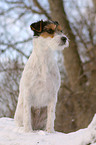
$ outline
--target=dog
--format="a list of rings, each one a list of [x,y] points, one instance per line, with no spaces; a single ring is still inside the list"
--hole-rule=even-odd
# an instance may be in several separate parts
[[[55,108],[57,100],[57,94],[60,87],[61,80],[60,75],[59,69],[58,68],[57,63],[54,57],[54,51],[58,50],[62,50],[69,45],[68,40],[68,39],[63,33],[61,27],[57,21],[44,21],[42,20],[37,22],[30,25],[32,31],[34,31],[33,44],[33,50],[31,55],[28,60],[28,61],[25,66],[20,82],[19,91],[20,91],[18,99],[18,102],[14,118],[17,125],[19,126],[23,126],[25,131],[25,132],[29,132],[33,130],[31,122],[32,118],[31,113],[31,109],[32,107],[36,108],[40,108],[46,106],[47,106],[47,116],[46,131],[49,132],[54,132],[55,109]]]

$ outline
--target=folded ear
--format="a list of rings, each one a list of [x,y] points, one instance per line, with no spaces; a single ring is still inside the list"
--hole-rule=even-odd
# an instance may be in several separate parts
[[[58,25],[60,24],[56,21],[54,21],[52,22],[56,25]]]
[[[30,26],[31,30],[33,30],[35,32],[41,32],[43,28],[42,29],[43,25],[43,20],[39,21],[35,23],[32,23]]]

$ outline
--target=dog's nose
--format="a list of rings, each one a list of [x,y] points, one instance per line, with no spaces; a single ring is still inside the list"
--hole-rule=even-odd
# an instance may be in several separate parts
[[[61,39],[65,44],[67,39],[66,37],[61,37]]]

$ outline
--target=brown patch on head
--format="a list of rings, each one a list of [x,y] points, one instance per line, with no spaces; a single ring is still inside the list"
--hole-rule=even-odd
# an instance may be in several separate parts
[[[40,36],[42,36],[44,38],[50,37],[53,38],[54,36],[54,34],[50,34],[47,32],[43,32],[43,34],[42,32]]]
[[[55,33],[58,31],[61,32],[62,30],[61,26],[59,24],[57,25],[53,23],[52,23],[45,25],[43,31],[43,32],[39,35],[45,38],[49,37],[53,38]]]
[[[56,29],[56,25],[54,24],[49,24],[45,26],[45,29],[50,29],[55,30]]]
[[[44,37],[45,38],[49,37],[53,38],[54,36],[55,31],[56,29],[56,25],[52,23],[50,24],[45,25],[44,30],[41,34],[40,36]]]
[[[42,20],[35,23],[32,23],[30,26],[31,30],[35,31],[34,32],[34,36],[41,36],[45,38],[49,37],[53,38],[55,33],[60,32],[62,31],[61,27],[57,21],[44,21]]]
[[[58,25],[57,28],[58,31],[62,31],[62,29],[60,25]]]

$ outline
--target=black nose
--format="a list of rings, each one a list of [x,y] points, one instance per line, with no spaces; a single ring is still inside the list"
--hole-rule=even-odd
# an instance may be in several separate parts
[[[61,37],[61,39],[65,44],[67,39],[66,37]]]

